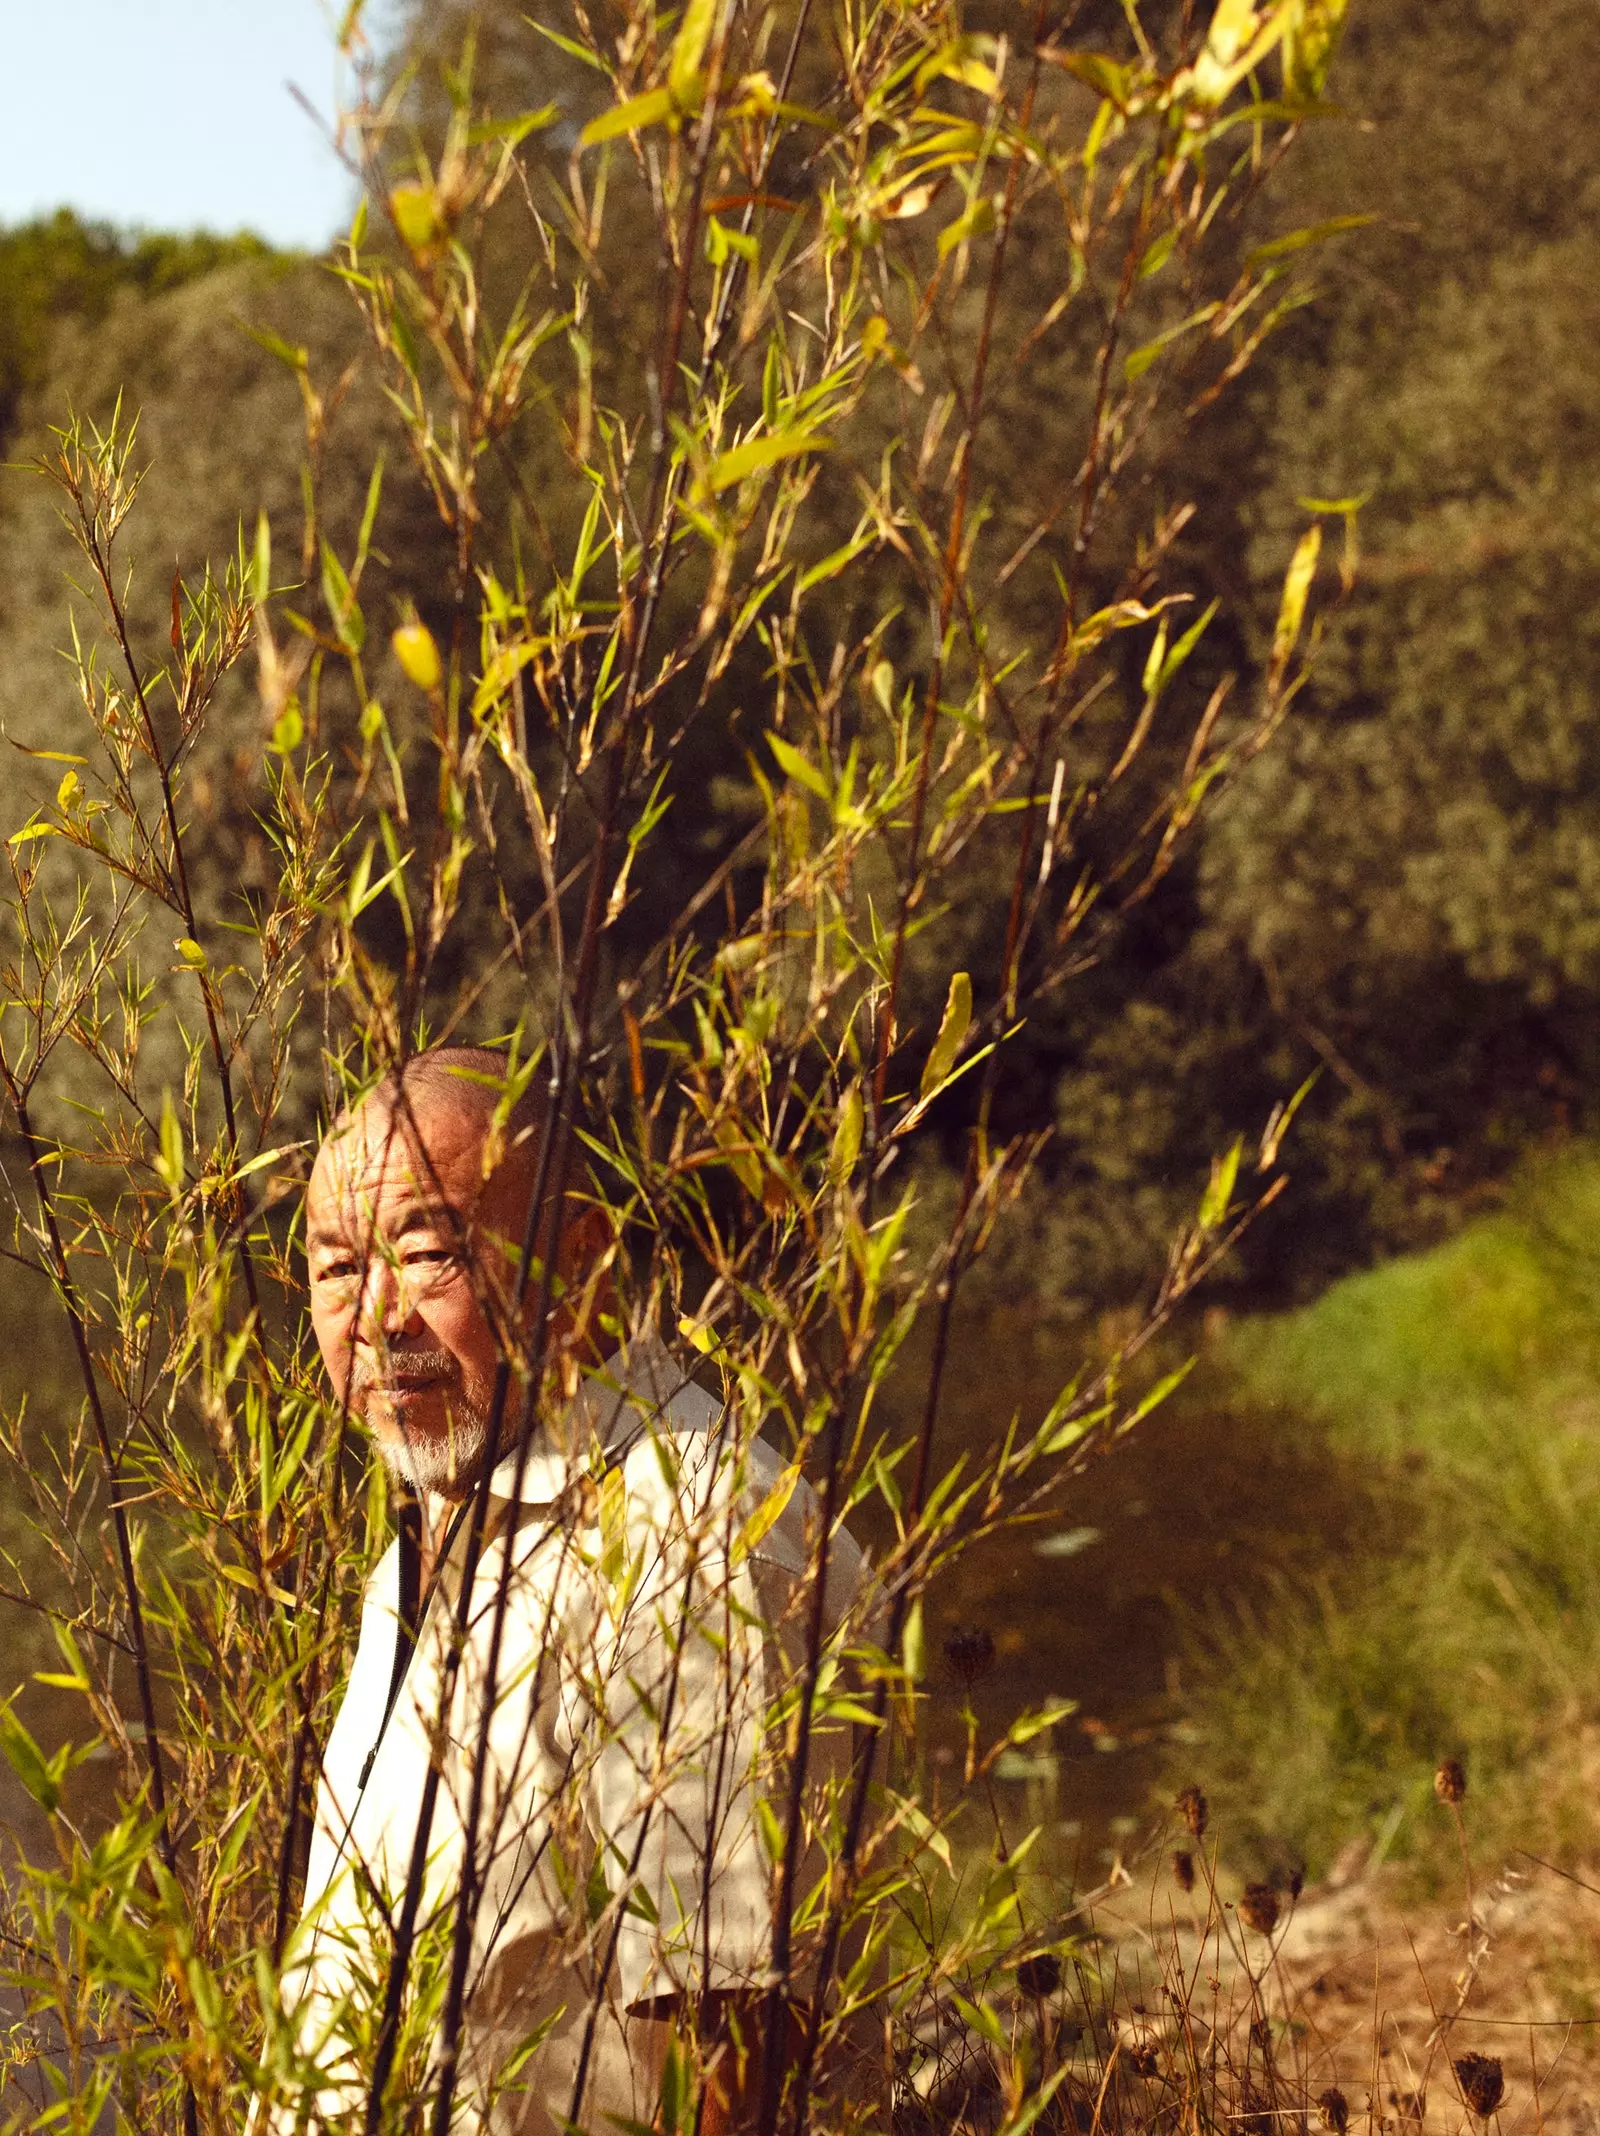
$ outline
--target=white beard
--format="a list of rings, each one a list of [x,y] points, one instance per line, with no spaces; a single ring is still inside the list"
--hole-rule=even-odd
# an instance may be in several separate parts
[[[489,1422],[486,1403],[472,1398],[459,1383],[450,1398],[448,1428],[438,1435],[407,1430],[404,1404],[385,1395],[381,1383],[368,1379],[360,1390],[365,1394],[369,1428],[374,1443],[388,1470],[418,1491],[461,1496],[477,1476],[489,1447]],[[374,1401],[387,1412],[382,1429],[370,1414]]]
[[[452,1418],[452,1429],[447,1437],[437,1438],[373,1433],[379,1454],[390,1471],[420,1493],[432,1492],[458,1497],[477,1475],[488,1448],[488,1419],[475,1410],[462,1411],[458,1408]]]

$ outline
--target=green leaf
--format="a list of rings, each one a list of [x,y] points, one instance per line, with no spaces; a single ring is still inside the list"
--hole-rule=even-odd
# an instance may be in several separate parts
[[[155,1169],[173,1196],[180,1194],[184,1183],[184,1146],[181,1126],[177,1118],[170,1091],[164,1091],[158,1150],[154,1158]]]
[[[766,470],[778,462],[809,453],[831,449],[832,439],[820,433],[809,431],[795,431],[766,435],[751,439],[716,458],[694,488],[699,499],[720,492]]]
[[[304,720],[298,700],[291,696],[273,727],[270,745],[274,752],[285,756],[300,746],[304,739]]]
[[[513,148],[533,132],[546,129],[561,116],[561,107],[552,103],[541,107],[505,118],[487,120],[472,127],[468,135],[468,145],[477,146],[492,141],[500,141]]]
[[[938,241],[938,251],[941,261],[963,243],[992,229],[995,222],[995,207],[992,199],[984,197],[970,203],[957,220],[941,231]]]
[[[836,1185],[847,1182],[859,1157],[864,1127],[864,1103],[859,1083],[853,1081],[841,1104],[838,1120],[832,1140],[828,1164],[829,1177]]]
[[[365,643],[364,617],[347,575],[325,538],[322,543],[321,585],[323,594],[339,643],[350,653],[359,654]]]
[[[671,89],[663,87],[629,100],[600,115],[586,125],[580,135],[580,147],[589,147],[622,135],[640,131],[669,119],[677,109]]]
[[[829,798],[829,788],[820,771],[779,734],[768,731],[767,741],[779,766],[789,778],[802,785],[826,802]]]
[[[1148,279],[1159,273],[1167,262],[1175,248],[1178,234],[1175,228],[1170,228],[1158,235],[1139,262],[1138,275],[1140,279]]]
[[[47,1760],[32,1736],[14,1714],[9,1700],[0,1710],[0,1750],[28,1794],[49,1814],[54,1814],[60,1803],[60,1784],[64,1763],[59,1754],[56,1759]]]
[[[1253,270],[1264,264],[1321,242],[1343,232],[1367,226],[1376,220],[1375,215],[1354,213],[1334,217],[1298,229],[1253,248],[1246,257],[1246,270]]]
[[[947,1080],[971,1022],[972,994],[970,975],[964,971],[952,974],[942,1020],[923,1072],[919,1095],[924,1101]]]
[[[1013,1745],[1020,1745],[1034,1739],[1077,1710],[1077,1702],[1071,1699],[1053,1698],[1040,1707],[1018,1717],[1007,1730],[1006,1741]]]
[[[920,1682],[926,1674],[926,1642],[923,1599],[919,1595],[908,1611],[902,1637],[902,1654],[905,1673],[912,1683]]]
[[[1242,1138],[1236,1137],[1226,1156],[1212,1161],[1210,1178],[1199,1211],[1199,1224],[1202,1232],[1213,1233],[1225,1222],[1229,1212],[1239,1169],[1242,1149]]]
[[[1211,302],[1131,353],[1124,361],[1124,375],[1127,383],[1133,383],[1143,376],[1171,345],[1183,336],[1216,316],[1221,309],[1220,303]]]

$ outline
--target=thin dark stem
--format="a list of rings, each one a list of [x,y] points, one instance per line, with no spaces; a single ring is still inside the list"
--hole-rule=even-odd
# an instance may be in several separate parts
[[[69,1266],[52,1194],[45,1175],[45,1155],[33,1125],[26,1095],[4,1054],[0,1051],[0,1073],[15,1114],[34,1191],[49,1242],[53,1273],[70,1329],[101,1458],[115,1543],[123,1582],[128,1634],[143,1727],[151,1806],[156,1823],[158,1849],[167,1874],[176,1881],[177,1863],[169,1816],[162,1751],[138,1575],[120,1470],[103,1406],[86,1327]],[[186,2136],[198,2136],[198,2115],[193,2085],[184,2078],[183,2113]]]

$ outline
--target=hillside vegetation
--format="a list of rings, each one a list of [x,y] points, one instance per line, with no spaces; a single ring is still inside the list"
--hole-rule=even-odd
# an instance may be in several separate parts
[[[1489,1856],[1515,1846],[1568,1853],[1591,1850],[1595,1729],[1600,1717],[1600,1213],[1600,1150],[1590,1144],[1528,1163],[1498,1211],[1477,1218],[1449,1243],[1343,1280],[1311,1307],[1240,1323],[1227,1338],[1223,1366],[1237,1397],[1325,1456],[1330,1486],[1363,1491],[1368,1517],[1348,1531],[1343,1554],[1309,1578],[1277,1581],[1275,1597],[1253,1611],[1217,1612],[1197,1625],[1186,1681],[1202,1741],[1184,1755],[1258,1854],[1291,1853],[1320,1871],[1352,1836],[1435,1860],[1455,1846],[1433,1803],[1432,1774],[1444,1757],[1463,1757],[1472,1782],[1474,1830]]]
[[[1054,1129],[1053,1150],[1017,1221],[1006,1292],[1020,1282],[1071,1320],[1147,1286],[1215,1151],[1251,1134],[1313,1067],[1323,1071],[1291,1143],[1294,1189],[1244,1243],[1228,1278],[1248,1297],[1289,1301],[1372,1256],[1439,1237],[1531,1139],[1592,1124],[1600,1058],[1600,844],[1589,803],[1600,768],[1600,612],[1593,600],[1600,438],[1594,367],[1596,181],[1583,150],[1600,80],[1589,9],[1578,0],[1440,8],[1424,0],[1370,0],[1354,9],[1331,88],[1345,116],[1311,129],[1266,202],[1226,238],[1241,248],[1330,215],[1372,215],[1322,261],[1243,397],[1200,424],[1164,477],[1200,502],[1178,545],[1199,602],[1222,602],[1185,688],[1202,694],[1231,671],[1241,707],[1257,693],[1281,572],[1307,496],[1360,499],[1361,574],[1288,730],[1238,784],[1151,895],[1088,932],[1095,959],[1015,1033],[1004,1130]],[[249,241],[122,237],[62,217],[0,238],[0,417],[13,463],[39,452],[69,403],[104,416],[120,391],[143,412],[140,450],[149,462],[135,619],[159,628],[173,559],[223,556],[266,508],[282,559],[298,550],[303,399],[281,349],[299,349],[325,418],[320,444],[329,531],[348,546],[376,447],[389,441],[370,603],[379,639],[385,583],[424,588],[437,574],[441,529],[368,378],[352,305],[325,265],[277,258]],[[59,664],[62,544],[49,500],[15,474],[3,484],[0,716],[25,741],[72,723]],[[533,63],[510,0],[412,10],[423,136],[443,125],[437,64],[480,17],[477,69],[505,109],[594,94],[552,49]],[[1074,347],[1063,342],[1023,396],[1009,385],[994,444],[1010,457],[1007,484],[985,507],[1027,516],[1048,426],[1077,419]],[[250,790],[238,790],[223,747],[195,792],[206,891],[223,901],[266,867]],[[701,768],[658,840],[667,882],[675,853],[734,850],[757,802],[739,749]],[[979,856],[945,916],[976,975],[995,967],[1006,911]],[[641,368],[628,324],[648,294],[615,287],[594,359],[624,383]],[[557,526],[582,513],[571,469],[544,456],[518,474]],[[534,194],[571,149],[565,122],[525,144]],[[964,1085],[934,1111],[938,1150],[953,1159],[968,1123]],[[758,741],[768,683],[752,668],[734,733]],[[1096,11],[1093,32],[1116,37],[1116,10]],[[39,798],[27,775],[12,785],[19,809]],[[899,664],[924,657],[908,623]],[[1193,709],[1179,691],[1171,748]]]

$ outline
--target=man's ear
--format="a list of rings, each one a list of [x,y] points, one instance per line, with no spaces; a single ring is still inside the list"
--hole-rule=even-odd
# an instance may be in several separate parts
[[[570,1285],[581,1285],[592,1267],[611,1247],[612,1228],[608,1213],[594,1202],[569,1203],[568,1215],[563,1225],[559,1257],[562,1274]]]

